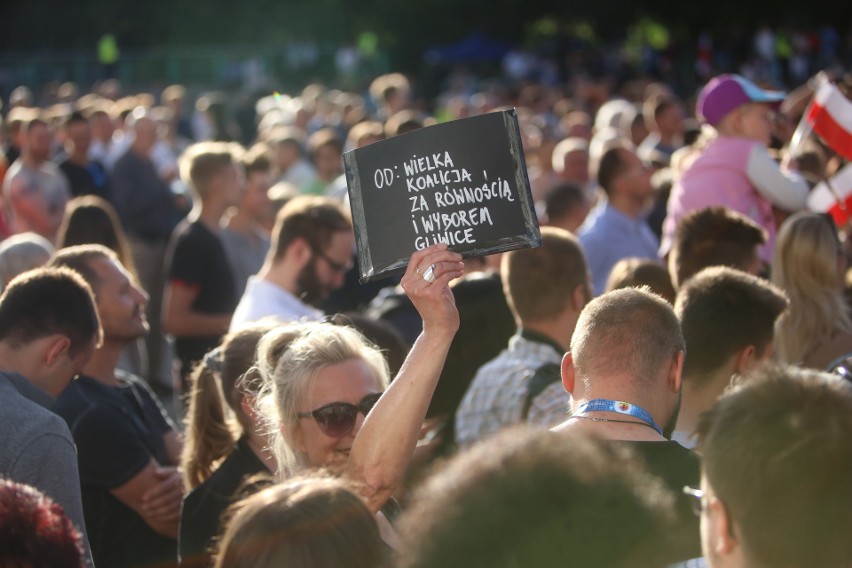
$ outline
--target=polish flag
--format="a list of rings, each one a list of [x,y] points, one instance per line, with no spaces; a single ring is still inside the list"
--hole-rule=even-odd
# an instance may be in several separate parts
[[[836,86],[827,81],[822,81],[806,114],[806,120],[816,133],[836,152],[848,160],[852,160],[852,102],[847,99]]]
[[[815,212],[829,212],[838,226],[844,226],[852,217],[852,164],[847,164],[834,176],[830,180],[821,182],[813,188],[808,197],[808,208]]]

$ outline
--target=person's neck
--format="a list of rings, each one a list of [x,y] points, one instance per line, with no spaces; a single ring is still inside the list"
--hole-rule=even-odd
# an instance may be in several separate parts
[[[286,265],[284,259],[272,262],[266,261],[258,274],[257,278],[275,285],[285,290],[295,296],[299,296],[298,291],[297,278],[298,270]]]
[[[118,341],[105,338],[101,347],[96,350],[84,368],[84,374],[100,383],[110,386],[116,386],[120,384],[115,375],[115,371],[123,351],[127,344],[127,341]]]
[[[748,135],[736,129],[735,127],[722,124],[716,127],[717,134],[722,137],[732,138],[736,138],[760,142],[763,143],[763,141],[757,138]]]
[[[12,346],[5,342],[0,342],[0,370],[21,375],[35,385],[55,398],[58,394],[56,385],[45,382],[39,380],[39,374],[34,372],[35,368],[26,363],[34,361],[37,354],[31,353],[27,353],[27,347],[20,348]]]
[[[325,183],[329,184],[336,180],[340,176],[340,172],[334,171],[336,172],[318,172],[317,178],[321,181]]]
[[[140,158],[149,162],[151,159],[150,155],[152,148],[148,147],[144,147],[136,144],[131,145],[131,151]]]
[[[570,343],[571,334],[573,333],[573,327],[566,324],[562,318],[560,318],[550,321],[522,322],[520,328],[526,330],[545,336],[560,346],[563,354],[567,350]]]
[[[609,202],[610,206],[627,216],[633,219],[636,219],[640,217],[643,207],[642,202],[629,195],[614,195],[609,197]]]
[[[574,428],[583,428],[602,436],[607,439],[633,441],[668,441],[654,427],[638,418],[633,416],[612,411],[589,411],[583,414],[586,418],[572,418],[567,422]],[[635,393],[625,392],[598,391],[587,393],[572,401],[572,415],[586,403],[598,399],[627,402],[648,412],[659,427],[664,427],[666,421],[660,408],[651,401]]]
[[[88,158],[86,152],[80,152],[75,149],[68,151],[68,161],[76,165],[84,167],[88,165]]]
[[[663,442],[668,440],[651,427],[635,418],[620,418],[612,416],[606,416],[602,413],[591,415],[591,419],[575,417],[570,417],[559,430],[577,430],[606,440],[648,442]]]
[[[38,159],[29,152],[24,151],[21,155],[20,158],[25,166],[29,168],[36,169],[40,167],[44,162],[45,160]]]
[[[256,224],[253,218],[242,208],[236,208],[235,212],[227,217],[225,221],[224,226],[231,231],[246,235],[253,235]]]
[[[690,435],[696,431],[701,414],[713,407],[719,397],[730,383],[731,375],[723,371],[714,376],[706,377],[697,377],[683,376],[683,387],[682,405],[679,412],[676,430]]]
[[[220,232],[222,218],[227,209],[225,205],[217,200],[209,199],[201,202],[194,207],[189,216],[190,222],[199,222],[204,225],[207,229],[214,233]]]

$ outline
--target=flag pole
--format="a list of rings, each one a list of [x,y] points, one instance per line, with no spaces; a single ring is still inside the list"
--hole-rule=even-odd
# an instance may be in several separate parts
[[[846,220],[843,226],[844,231],[852,220],[852,216],[850,216],[850,212],[842,198],[833,185],[829,176],[825,172],[823,175],[823,181],[825,182],[826,186],[834,198],[837,205],[844,215]],[[838,171],[842,170],[842,165],[836,170]],[[838,155],[844,162],[843,158]]]
[[[811,100],[805,110],[792,136],[787,148],[787,154],[785,162],[795,159],[804,142],[812,132],[813,128],[808,119],[810,113],[813,105],[813,100]]]
[[[809,119],[817,92],[820,88],[829,79],[824,71],[820,71],[813,79],[811,99],[801,117],[788,145],[787,157],[788,161],[793,159],[797,155],[803,144],[813,131],[813,127]]]

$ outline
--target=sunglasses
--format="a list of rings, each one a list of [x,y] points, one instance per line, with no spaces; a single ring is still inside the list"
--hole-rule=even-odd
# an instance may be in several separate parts
[[[297,418],[314,418],[321,432],[326,435],[333,438],[341,438],[350,434],[354,428],[358,412],[366,416],[378,401],[383,393],[373,393],[366,396],[356,405],[350,403],[336,402],[328,404],[312,411],[299,413]]]
[[[350,270],[350,264],[343,264],[336,261],[331,258],[320,249],[314,248],[313,251],[316,255],[324,260],[329,266],[333,272],[337,273],[344,274]]]

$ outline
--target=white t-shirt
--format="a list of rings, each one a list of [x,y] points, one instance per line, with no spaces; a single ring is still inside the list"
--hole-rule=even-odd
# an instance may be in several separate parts
[[[304,303],[288,291],[272,283],[253,276],[249,278],[245,291],[233,315],[230,326],[230,331],[241,329],[247,325],[269,317],[278,319],[283,322],[304,321],[320,321],[324,316],[323,312]]]

